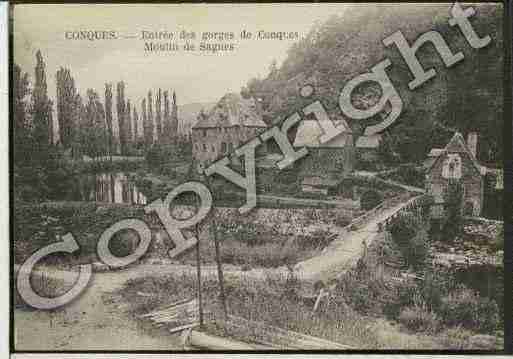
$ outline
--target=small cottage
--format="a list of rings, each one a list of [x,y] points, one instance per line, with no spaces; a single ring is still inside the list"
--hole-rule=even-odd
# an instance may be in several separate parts
[[[432,216],[436,218],[441,218],[444,214],[444,209],[445,195],[450,181],[457,181],[462,185],[463,193],[463,207],[464,215],[478,216],[482,213],[484,190],[484,176],[486,172],[486,168],[480,165],[476,157],[477,145],[477,133],[469,133],[467,143],[459,132],[456,132],[447,145],[442,149],[432,149],[429,153],[427,160],[425,161],[426,169],[426,192],[433,197],[435,203],[432,208]]]

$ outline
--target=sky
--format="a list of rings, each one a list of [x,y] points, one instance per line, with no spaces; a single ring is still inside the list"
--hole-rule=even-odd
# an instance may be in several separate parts
[[[215,102],[228,92],[239,92],[241,87],[252,77],[266,76],[271,62],[275,59],[279,64],[285,59],[287,50],[296,40],[239,40],[239,33],[245,29],[252,32],[265,31],[297,31],[300,38],[306,35],[316,20],[322,22],[334,14],[342,14],[346,4],[318,4],[93,4],[62,4],[54,5],[30,4],[16,5],[14,11],[14,62],[20,65],[33,79],[36,51],[40,49],[45,60],[49,97],[55,100],[55,72],[62,66],[70,69],[80,92],[83,96],[88,88],[94,88],[103,100],[105,82],[115,83],[122,80],[126,83],[125,97],[136,103],[139,111],[140,102],[150,89],[160,88],[176,91],[178,105],[195,102]],[[149,53],[144,51],[144,41],[140,39],[142,30],[178,32],[182,30],[194,31],[199,35],[204,31],[218,32],[231,30],[236,35],[236,51],[213,54],[198,52],[171,52]],[[67,40],[64,32],[77,30],[106,30],[133,37],[99,41],[79,40]]]

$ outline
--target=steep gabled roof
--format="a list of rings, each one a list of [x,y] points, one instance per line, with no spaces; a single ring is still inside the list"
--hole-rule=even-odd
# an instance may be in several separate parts
[[[427,169],[429,172],[439,160],[442,156],[442,154],[449,153],[464,153],[468,154],[468,155],[479,174],[483,174],[482,168],[475,157],[467,146],[463,137],[460,132],[455,132],[453,136],[442,151],[437,155],[435,161],[432,162]]]
[[[300,124],[296,133],[295,139],[293,145],[295,147],[300,147],[307,146],[305,147],[334,148],[342,148],[348,146],[352,146],[352,134],[348,132],[341,133],[340,135],[329,141],[321,144],[318,139],[323,133],[322,129],[321,129],[316,120],[303,120]]]
[[[443,153],[444,149],[434,148],[429,152],[428,157],[437,157],[441,154]]]
[[[267,127],[258,108],[256,101],[252,98],[246,99],[235,93],[228,93],[222,97],[219,101],[210,111],[207,115],[199,120],[192,128],[206,128],[229,127],[235,126],[256,127]]]

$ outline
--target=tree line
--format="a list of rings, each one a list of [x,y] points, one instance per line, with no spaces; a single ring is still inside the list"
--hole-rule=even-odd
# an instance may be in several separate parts
[[[80,94],[70,69],[62,67],[56,72],[56,101],[55,108],[58,130],[54,130],[53,117],[54,103],[50,100],[47,89],[45,63],[40,50],[36,54],[36,65],[34,73],[34,82],[31,89],[28,73],[24,72],[18,64],[13,65],[13,108],[16,161],[19,165],[30,164],[31,160],[37,160],[49,151],[53,145],[69,151],[74,159],[79,158],[83,155],[94,157],[117,154],[124,155],[134,155],[143,153],[154,145],[175,144],[178,140],[178,117],[176,94],[159,88],[154,95],[150,89],[147,96],[141,100],[139,113],[135,103],[125,97],[126,84],[122,81],[116,82],[116,99],[114,99],[112,83],[106,83],[103,96],[93,89],[87,89],[85,96]],[[112,108],[115,100],[116,107]]]
[[[80,94],[70,69],[62,67],[55,73],[56,89],[55,104],[50,98],[48,94],[46,65],[41,51],[37,51],[33,79],[17,64],[13,64],[12,85],[12,116],[15,198],[26,200],[42,200],[50,198],[58,198],[72,179],[75,172],[80,170],[78,165],[85,154],[93,159],[100,156],[121,155],[125,156],[136,155],[154,156],[164,151],[168,161],[171,154],[181,155],[184,138],[178,135],[178,115],[176,94],[159,88],[154,95],[151,89],[140,102],[140,113],[136,104],[125,96],[126,84],[122,81],[117,82],[114,89],[112,83],[106,83],[103,95],[90,88],[84,94]]]

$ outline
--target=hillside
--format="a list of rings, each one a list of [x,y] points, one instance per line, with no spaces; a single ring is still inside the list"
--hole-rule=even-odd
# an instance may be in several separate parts
[[[386,57],[393,63],[386,71],[404,103],[403,111],[393,127],[388,128],[384,137],[388,145],[400,154],[402,161],[417,161],[423,159],[430,148],[445,145],[455,128],[464,134],[470,131],[479,131],[479,160],[499,163],[502,158],[502,87],[503,69],[502,6],[495,4],[475,5],[476,13],[470,20],[479,36],[490,35],[493,41],[483,49],[472,49],[458,29],[448,26],[451,4],[403,4],[379,4],[372,8],[366,6],[352,5],[341,15],[334,15],[326,23],[314,25],[308,35],[289,49],[287,57],[279,69],[275,64],[271,64],[269,75],[264,79],[251,79],[241,91],[261,99],[266,123],[275,123],[301,108],[309,101],[301,98],[298,89],[307,82],[315,86],[315,97],[320,98],[333,119],[343,117],[338,105],[339,92],[349,80],[366,71]],[[409,90],[408,83],[413,79],[406,64],[395,46],[385,47],[382,40],[400,29],[410,44],[421,34],[429,30],[435,30],[440,32],[453,52],[463,51],[465,59],[453,67],[446,68],[432,45],[423,46],[416,54],[426,70],[435,66],[438,75],[415,90]],[[380,90],[376,84],[364,83],[353,94],[353,101],[356,107],[368,108],[379,100]],[[355,133],[361,133],[365,127],[378,119],[354,121],[346,119]]]

